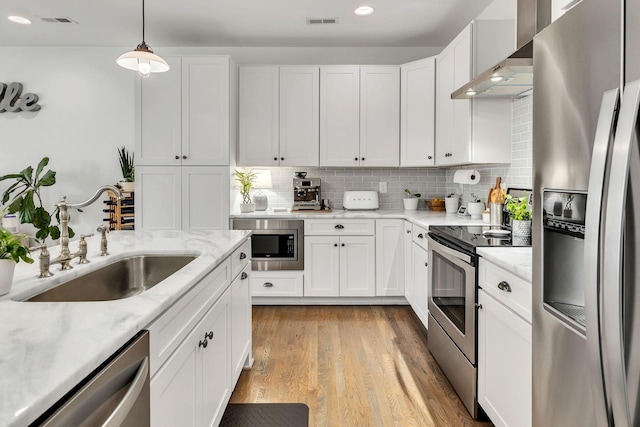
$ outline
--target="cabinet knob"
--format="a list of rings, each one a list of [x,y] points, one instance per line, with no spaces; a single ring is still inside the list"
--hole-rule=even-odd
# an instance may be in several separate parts
[[[276,157],[275,156],[273,160],[276,161],[279,159]]]
[[[500,290],[507,292],[512,292],[512,290],[509,284],[505,281],[501,281],[497,286]]]
[[[185,155],[182,156],[183,159],[187,159],[187,156]]]
[[[423,237],[424,239],[423,233],[419,233],[417,236],[417,237],[422,239]]]
[[[333,228],[338,229],[344,229],[344,226],[340,224],[338,224]]]
[[[365,159],[366,158],[362,157],[361,160],[364,161]]]
[[[243,252],[241,252],[239,256],[239,260],[240,259],[242,260],[247,258],[247,255]]]
[[[204,337],[205,339],[209,338],[207,339],[213,339],[214,333],[213,335],[213,331],[208,331],[210,332],[205,332]]]
[[[280,160],[283,161],[285,160],[284,157],[281,157]]]
[[[338,247],[338,244],[336,243],[335,242],[334,247]]]
[[[432,156],[430,155],[427,157],[430,161],[432,158]]]
[[[199,347],[201,347],[206,348],[208,344],[208,342],[206,338],[204,340],[200,340],[199,343]]]
[[[180,159],[180,156],[176,155],[175,158],[175,159],[179,160],[177,159]]]
[[[428,262],[425,262],[425,267],[428,267]]]
[[[482,304],[480,304],[476,303],[475,305],[478,310],[482,310],[483,308]]]
[[[248,275],[246,272],[242,272],[241,276],[241,280],[243,280],[247,279]]]
[[[263,287],[272,287],[274,286],[273,283],[269,282],[265,282],[263,285]]]
[[[344,247],[345,245],[346,244],[342,243],[341,246]]]
[[[411,230],[406,230],[407,235],[408,234],[411,234]]]
[[[354,160],[357,161],[358,161],[358,157],[355,157]]]

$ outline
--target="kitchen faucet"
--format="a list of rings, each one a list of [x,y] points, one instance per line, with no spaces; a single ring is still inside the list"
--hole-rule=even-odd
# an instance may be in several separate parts
[[[60,228],[60,244],[61,248],[60,253],[55,259],[49,260],[49,253],[45,245],[43,246],[40,256],[40,273],[39,277],[50,277],[49,266],[55,264],[60,264],[62,270],[69,270],[73,268],[70,264],[74,257],[79,257],[81,263],[88,263],[86,256],[87,252],[85,236],[81,236],[80,240],[79,249],[76,253],[71,253],[69,249],[69,235],[68,226],[69,218],[68,208],[77,209],[88,206],[95,202],[103,192],[110,190],[115,193],[118,200],[122,199],[122,193],[119,188],[112,185],[106,185],[99,188],[91,198],[81,203],[68,203],[65,195],[56,205],[59,210]],[[104,231],[102,234],[102,254],[106,256],[106,239]]]

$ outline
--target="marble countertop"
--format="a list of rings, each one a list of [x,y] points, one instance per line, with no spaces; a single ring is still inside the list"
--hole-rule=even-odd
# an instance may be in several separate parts
[[[110,256],[99,257],[100,237],[96,236],[87,239],[89,265],[75,265],[73,270],[63,272],[52,266],[53,277],[37,280],[38,262],[17,264],[11,293],[0,298],[0,423],[4,426],[24,426],[32,422],[137,333],[143,329],[201,279],[218,265],[248,238],[250,232],[238,231],[181,232],[177,231],[143,232],[119,231],[108,234]],[[198,255],[196,259],[173,275],[144,293],[118,301],[53,303],[20,301],[57,284],[127,256],[138,254],[177,254]],[[57,246],[49,249],[53,258],[60,252]],[[75,250],[78,242],[71,242],[71,250]]]
[[[511,272],[532,284],[532,247],[483,247],[476,250],[480,256],[506,270]]]

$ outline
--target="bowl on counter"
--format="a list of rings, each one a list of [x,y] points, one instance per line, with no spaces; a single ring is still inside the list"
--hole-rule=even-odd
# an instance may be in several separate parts
[[[431,200],[426,200],[427,207],[431,210],[436,211],[445,211],[446,208],[444,199],[436,198],[435,198]]]

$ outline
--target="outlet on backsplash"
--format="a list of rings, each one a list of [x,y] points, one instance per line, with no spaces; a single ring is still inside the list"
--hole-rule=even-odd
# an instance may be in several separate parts
[[[379,192],[382,193],[387,193],[387,182],[381,182],[383,181],[379,182]]]

